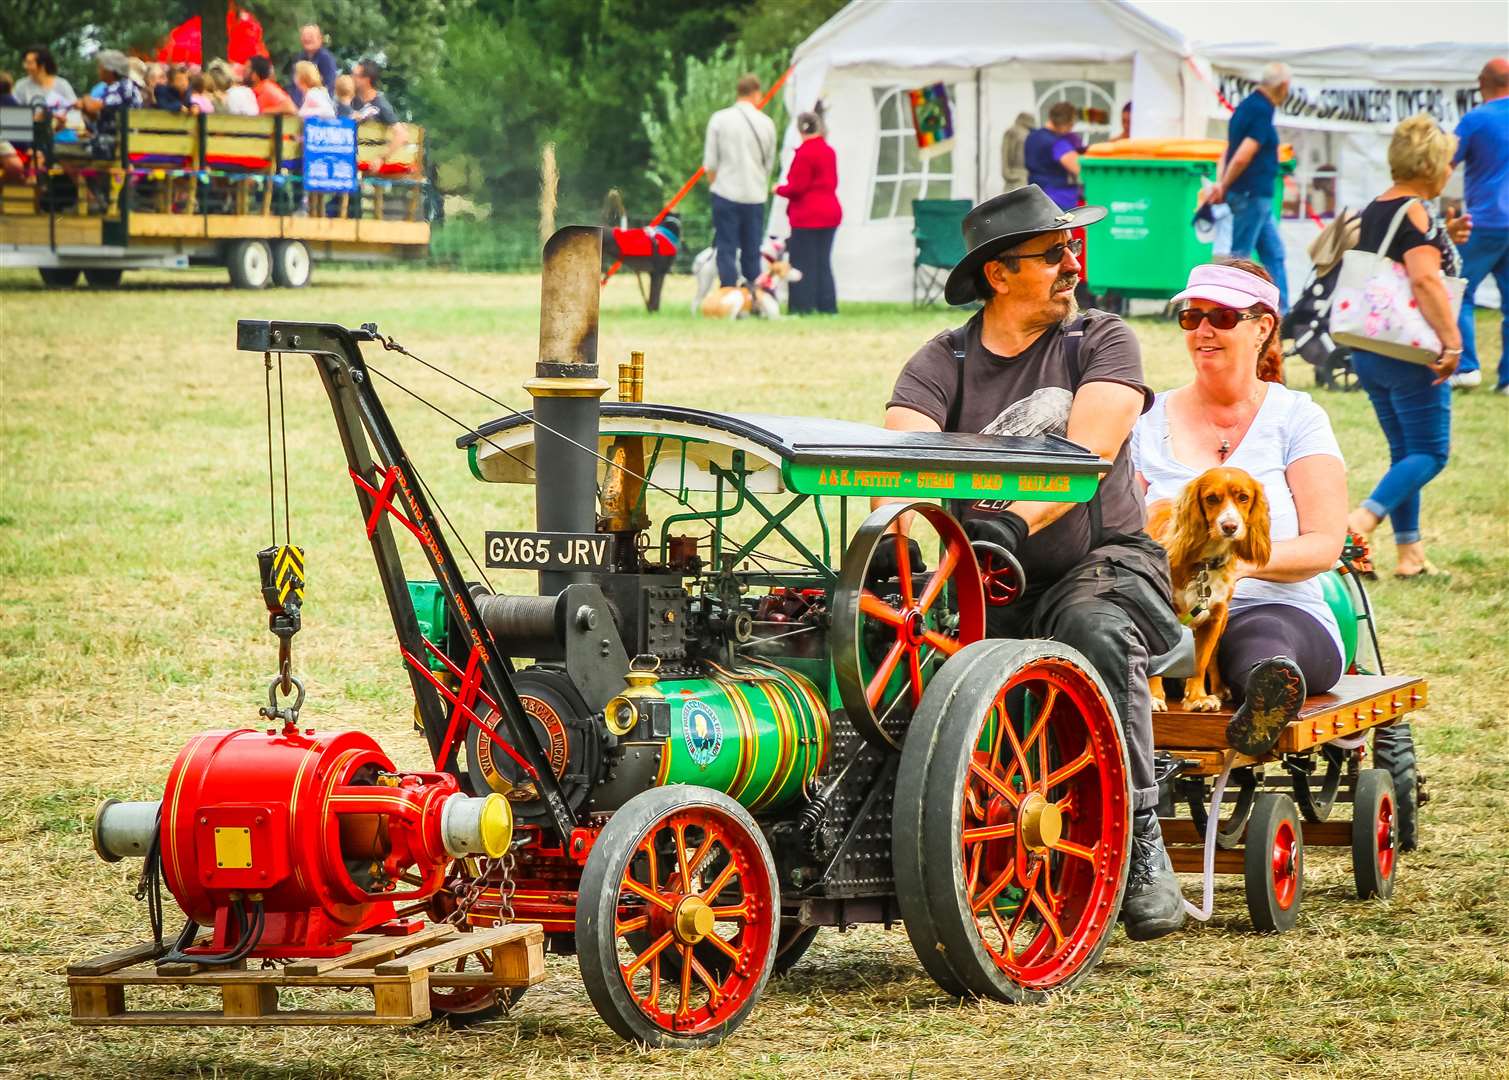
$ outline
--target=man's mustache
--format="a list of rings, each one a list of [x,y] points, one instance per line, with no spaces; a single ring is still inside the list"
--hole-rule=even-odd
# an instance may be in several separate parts
[[[1054,291],[1058,291],[1064,289],[1077,287],[1079,276],[1078,274],[1065,274],[1059,276],[1056,280],[1054,286]]]

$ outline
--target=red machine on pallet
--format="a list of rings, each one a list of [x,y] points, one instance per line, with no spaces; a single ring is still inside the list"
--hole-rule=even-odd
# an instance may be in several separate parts
[[[508,848],[512,830],[511,808],[502,796],[471,797],[462,793],[454,776],[438,772],[400,772],[371,738],[357,731],[321,735],[287,722],[282,729],[219,731],[198,735],[181,750],[169,774],[162,801],[105,803],[95,818],[95,850],[109,862],[132,854],[160,864],[169,890],[190,921],[175,951],[178,957],[205,963],[229,963],[247,957],[334,957],[351,950],[342,938],[394,919],[396,900],[424,900],[439,890],[450,861],[476,853],[499,858]],[[211,940],[192,945],[200,925],[214,928]],[[149,865],[146,879],[156,884],[156,866]]]

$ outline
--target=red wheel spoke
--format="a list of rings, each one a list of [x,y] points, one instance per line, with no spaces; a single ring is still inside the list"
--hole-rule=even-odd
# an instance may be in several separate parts
[[[861,613],[876,619],[888,625],[899,628],[903,625],[903,616],[901,612],[887,603],[868,589],[861,593],[859,606]]]
[[[908,661],[908,672],[912,701],[914,708],[920,703],[923,691],[923,675],[918,650],[914,649],[907,649]]]
[[[1084,751],[1074,759],[1049,775],[1046,784],[1046,789],[1050,790],[1058,786],[1090,766],[1095,764],[1094,746],[1087,745]]]
[[[704,890],[701,895],[704,900],[711,902],[739,872],[738,864],[731,859],[723,869],[713,883]]]
[[[872,708],[879,705],[886,687],[895,671],[903,654],[908,651],[905,640],[898,638],[876,670],[866,689],[866,697]]]
[[[972,760],[970,766],[970,772],[1015,807],[1020,805],[1020,794],[1010,787],[1006,780],[999,777],[988,769],[977,760]]]
[[[652,1008],[659,1012],[660,985],[661,981],[660,962],[660,956],[657,952],[650,962],[650,986],[647,1000]]]
[[[1082,859],[1090,863],[1093,868],[1098,868],[1097,848],[1098,844],[1094,847],[1088,847],[1066,839],[1060,839],[1052,845],[1052,850],[1056,851]]]
[[[921,612],[926,613],[944,589],[959,561],[959,552],[951,543],[943,553],[926,587],[918,598],[917,607]]]
[[[978,886],[980,872],[984,850],[983,846],[977,845],[971,853],[966,886],[966,893],[970,896],[974,895]]]
[[[646,853],[649,875],[649,884],[652,889],[659,889],[661,883],[658,873],[658,858],[655,846],[655,830],[646,839],[643,849]]]
[[[625,876],[622,883],[622,887],[663,909],[669,912],[674,910],[674,905],[654,890],[641,884],[632,878]]]
[[[914,601],[912,575],[907,537],[898,531],[893,534],[896,551],[897,568],[902,600],[904,608],[912,608]]]
[[[648,928],[649,918],[646,914],[626,920],[615,922],[615,935],[619,936]]]
[[[751,917],[751,911],[747,901],[736,906],[714,907],[712,909],[716,920],[723,921],[737,919],[747,919]]]
[[[992,712],[996,714],[996,727],[989,761],[992,768],[998,768],[1000,764],[1000,753],[1002,742],[1004,738],[1004,730],[1009,721],[1004,709],[993,709]]]
[[[739,960],[742,952],[716,933],[710,933],[702,940],[706,943],[712,945],[734,960]]]
[[[971,910],[976,912],[991,904],[1005,887],[1010,884],[1015,872],[1015,864],[1014,859],[999,876],[982,892],[970,898]]]
[[[1008,930],[1005,951],[1008,958],[1015,957],[1014,945],[1015,938],[1029,907],[1028,898],[1032,895],[1040,870],[1041,862],[1029,874],[1023,886],[1027,894],[1021,902]]]
[[[1045,776],[1047,769],[1046,746],[1046,725],[1057,695],[1057,689],[1050,687],[1050,692],[1045,698],[1032,727],[1019,745],[1023,753],[1023,765],[1024,781],[1027,787],[1033,787],[1033,774],[1027,767],[1025,756],[1025,748],[1036,743],[1038,747],[1038,776]],[[1038,789],[1045,792],[1045,786]]]
[[[952,655],[962,647],[961,642],[928,627],[923,633],[924,640],[938,650],[946,655]]]
[[[673,935],[668,930],[641,953],[637,955],[631,963],[623,968],[625,976],[630,978],[646,964],[655,959],[668,946],[672,943]]]
[[[1051,903],[1047,901],[1034,889],[1029,895],[1030,901],[1036,908],[1053,935],[1056,943],[1062,943],[1065,939],[1065,935],[1056,916],[1051,909]]]
[[[704,825],[704,838],[701,844],[688,860],[689,873],[695,874],[710,852],[714,844],[719,838],[719,833],[709,825]]]
[[[963,843],[966,845],[1010,837],[1016,835],[1016,826],[1014,822],[1000,824],[963,830]]]
[[[1010,949],[1010,932],[993,905],[988,910],[988,914],[995,925],[1001,938],[1001,947],[1000,951],[1009,955]]]
[[[709,1008],[716,1008],[721,1001],[723,995],[717,984],[711,975],[695,957],[694,953],[689,947],[687,954],[691,960],[691,966],[693,971],[709,990]]]
[[[689,1013],[690,1005],[693,953],[692,946],[680,946],[681,962],[680,999],[676,1013],[676,1017],[684,1017]]]
[[[997,700],[998,721],[1004,730],[1012,749],[1016,768],[1020,769],[1025,786],[1031,787],[1031,772],[1028,766],[1023,744],[1018,738],[1013,719],[1005,706],[1005,691]],[[1013,772],[1009,769],[1005,778],[1008,785]]]
[[[675,840],[677,863],[680,876],[680,891],[684,893],[690,892],[690,869],[687,856],[685,830],[685,823],[678,822],[672,827]]]

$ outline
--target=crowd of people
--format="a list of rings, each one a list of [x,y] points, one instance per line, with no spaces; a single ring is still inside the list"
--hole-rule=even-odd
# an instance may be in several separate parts
[[[379,63],[365,58],[343,73],[319,25],[301,27],[299,47],[279,77],[269,57],[255,54],[242,64],[215,57],[204,64],[163,63],[113,49],[101,49],[95,56],[98,80],[82,95],[59,72],[58,62],[49,48],[41,44],[27,49],[21,58],[25,76],[17,82],[8,72],[0,72],[0,103],[47,109],[62,139],[96,136],[112,127],[113,116],[122,106],[194,115],[224,114],[249,116],[276,114],[398,123],[398,115],[382,90],[383,71]]]

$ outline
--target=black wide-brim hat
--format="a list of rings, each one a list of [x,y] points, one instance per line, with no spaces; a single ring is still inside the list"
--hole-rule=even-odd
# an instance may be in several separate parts
[[[975,280],[977,269],[999,253],[1033,236],[1048,232],[1080,228],[1100,221],[1107,215],[1106,207],[1082,206],[1064,212],[1039,186],[1030,184],[992,198],[971,209],[964,218],[962,228],[967,253],[950,273],[945,286],[945,298],[950,305],[963,305],[982,298],[977,295]]]

